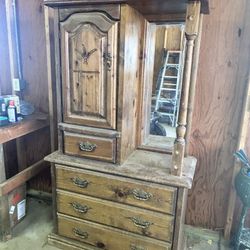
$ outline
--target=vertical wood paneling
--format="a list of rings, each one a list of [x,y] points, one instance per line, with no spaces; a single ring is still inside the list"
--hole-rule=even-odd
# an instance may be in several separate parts
[[[212,0],[210,4],[211,11],[209,16],[204,16],[203,29],[201,44],[200,57],[194,110],[190,141],[190,147],[189,154],[196,156],[198,159],[198,164],[192,191],[189,194],[186,222],[193,225],[217,229],[224,227],[233,166],[234,165],[233,154],[236,148],[242,108],[244,92],[246,87],[250,62],[250,31],[249,27],[250,19],[250,2],[246,0],[239,0],[236,5],[234,0],[222,0],[220,1]]]
[[[37,109],[44,112],[48,112],[48,94],[47,79],[46,52],[46,44],[44,22],[44,17],[43,0],[17,0],[17,7],[18,13],[17,17],[19,21],[20,39],[21,54],[24,79],[27,81],[27,88],[24,93],[25,100],[29,101],[34,104]]]
[[[0,1],[0,50],[0,94],[11,94],[12,90],[11,85],[11,80],[10,73],[9,64],[8,43],[7,34],[6,36],[7,30],[6,22],[5,5],[5,1]]]

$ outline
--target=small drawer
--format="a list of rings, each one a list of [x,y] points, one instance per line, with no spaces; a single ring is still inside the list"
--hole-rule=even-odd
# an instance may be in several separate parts
[[[173,187],[149,183],[142,181],[105,174],[95,172],[56,165],[56,176],[57,188],[62,189],[95,197],[140,207],[165,213],[171,214],[175,213],[176,200],[177,188]]]
[[[171,242],[172,240],[174,220],[174,216],[168,215],[126,205],[94,198],[82,195],[80,195],[60,190],[57,191],[57,206],[58,212],[91,221],[111,226],[125,230],[161,240]]]
[[[115,163],[116,159],[116,139],[114,138],[106,138],[94,136],[78,134],[68,132],[64,132],[64,150],[65,154],[77,156],[84,157],[106,161]]]
[[[58,231],[59,235],[70,238],[78,240],[101,249],[114,250],[170,250],[172,246],[168,243],[142,236],[109,227],[91,222],[73,218],[71,217],[58,214]]]

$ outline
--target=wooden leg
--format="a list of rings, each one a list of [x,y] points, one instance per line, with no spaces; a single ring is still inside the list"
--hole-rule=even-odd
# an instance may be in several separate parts
[[[177,202],[178,206],[177,204],[178,209],[176,211],[176,217],[174,233],[173,244],[172,249],[175,250],[183,250],[184,248],[183,243],[184,245],[184,236],[183,231],[185,219],[185,215],[187,198],[187,189],[181,188],[180,187],[178,191]]]
[[[0,240],[6,241],[7,240],[11,238],[11,231],[9,215],[8,196],[6,195],[2,196],[0,196]],[[0,144],[0,183],[4,182],[6,180],[5,169],[5,162],[4,157],[3,144]]]
[[[17,156],[18,164],[18,171],[20,172],[27,168],[27,162],[25,146],[25,138],[23,137],[21,137],[16,139]]]
[[[0,144],[0,183],[1,183],[6,180],[5,166],[4,153],[3,148],[3,144]]]
[[[8,197],[7,195],[0,197],[0,238],[3,242],[4,241],[11,239],[11,233],[12,235],[11,228],[9,214]]]

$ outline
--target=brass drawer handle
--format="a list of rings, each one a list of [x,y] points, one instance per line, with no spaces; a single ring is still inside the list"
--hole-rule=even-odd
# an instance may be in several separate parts
[[[130,247],[131,250],[147,250],[143,247],[134,245],[135,244],[131,244]]]
[[[134,198],[138,200],[146,201],[150,199],[153,195],[150,193],[146,192],[142,190],[134,189],[132,192]]]
[[[106,63],[108,72],[109,71],[111,71],[112,62],[112,58],[111,53],[107,52],[109,53],[105,53],[104,51],[103,56],[104,60]]]
[[[72,183],[79,187],[82,188],[87,188],[87,187],[89,183],[87,180],[81,180],[80,178],[76,177],[72,178],[71,177],[71,181],[74,182]]]
[[[88,206],[84,205],[84,206],[78,203],[74,202],[70,203],[70,204],[76,212],[82,213],[86,214],[84,213],[87,213],[90,208]]]
[[[81,230],[77,228],[73,228],[73,230],[72,230],[75,235],[75,236],[79,237],[83,239],[87,239],[88,237],[88,233]]]
[[[149,226],[153,224],[153,223],[146,221],[145,221],[140,218],[139,218],[134,217],[130,218],[135,226],[140,228],[145,229],[149,228]]]
[[[88,141],[86,142],[80,142],[79,145],[79,149],[82,151],[88,152],[92,152],[96,149],[97,145],[95,144],[89,143]]]

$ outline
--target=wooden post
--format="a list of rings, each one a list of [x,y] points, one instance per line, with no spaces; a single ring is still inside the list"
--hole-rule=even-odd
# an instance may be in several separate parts
[[[6,180],[5,167],[4,155],[3,144],[0,144],[0,183],[1,183]]]
[[[5,196],[0,196],[0,240],[5,241],[11,238],[11,229],[9,216],[9,212],[8,197],[7,195],[3,195]]]
[[[176,131],[177,136],[174,144],[171,174],[175,175],[180,176],[182,175],[182,171],[184,155],[185,151],[185,139],[187,119],[187,113],[189,97],[190,79],[191,79],[192,63],[194,46],[194,42],[198,34],[199,25],[200,9],[200,2],[193,1],[188,4],[186,16],[185,31],[186,42],[184,70],[183,71],[183,79],[181,95],[180,104],[180,110],[178,120],[178,125]]]
[[[186,141],[189,141],[190,136],[191,132],[191,127],[193,115],[193,108],[195,100],[195,92],[197,77],[198,67],[199,57],[201,38],[202,25],[203,19],[203,15],[200,16],[199,26],[199,30],[198,35],[195,41],[194,49],[193,54],[192,71],[190,81],[189,97],[188,106],[187,122]],[[191,144],[186,144],[185,151],[185,155],[187,155],[189,151],[189,145]]]
[[[55,50],[54,35],[57,31],[58,27],[56,27],[54,20],[54,18],[58,18],[57,16],[57,12],[53,9],[50,8],[44,5],[45,25],[46,44],[47,62],[48,81],[49,99],[49,109],[50,127],[51,149],[52,152],[56,150],[58,147],[58,143],[57,145],[58,140],[57,123],[57,108],[56,110],[57,104],[57,96],[58,90],[56,84],[55,72],[56,70],[56,66],[55,66],[57,62],[55,60]]]

